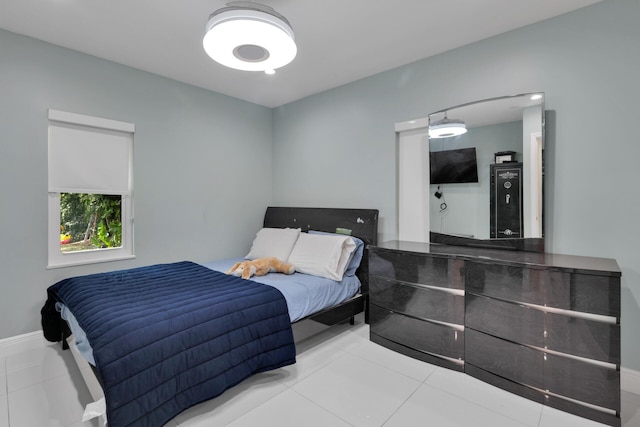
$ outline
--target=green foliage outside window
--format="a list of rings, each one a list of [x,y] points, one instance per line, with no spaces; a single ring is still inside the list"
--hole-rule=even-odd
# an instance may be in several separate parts
[[[77,193],[60,193],[60,245],[62,253],[81,250],[91,250],[116,247],[122,247],[122,215],[121,211],[122,199],[120,195],[85,194]]]

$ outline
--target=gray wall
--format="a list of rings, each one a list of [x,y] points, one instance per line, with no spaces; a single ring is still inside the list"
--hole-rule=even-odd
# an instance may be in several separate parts
[[[464,47],[313,96],[274,110],[274,202],[278,204],[367,207],[381,209],[381,241],[396,238],[396,141],[394,123],[425,116],[429,113],[470,101],[517,93],[545,91],[546,110],[551,110],[547,127],[546,197],[545,201],[547,250],[559,253],[616,258],[622,270],[622,336],[623,366],[640,371],[640,342],[637,338],[636,325],[640,324],[640,200],[637,186],[640,181],[640,141],[631,131],[639,115],[640,85],[637,80],[640,75],[640,3],[636,0],[607,0],[592,6],[534,25]],[[609,121],[621,122],[622,126],[601,126]]]
[[[262,221],[264,210],[271,200],[272,113],[269,109],[0,30],[0,182],[3,190],[0,215],[0,339],[40,329],[39,311],[46,297],[46,288],[60,279],[74,275],[185,259],[203,261],[244,255]],[[47,112],[49,108],[135,123],[134,154],[135,260],[47,270]]]

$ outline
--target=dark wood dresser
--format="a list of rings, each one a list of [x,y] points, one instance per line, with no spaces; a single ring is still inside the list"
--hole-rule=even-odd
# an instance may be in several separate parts
[[[620,270],[615,260],[610,259],[427,244],[413,242],[391,241],[369,248],[370,294],[370,336],[372,341],[409,356],[448,368],[461,371],[506,390],[546,405],[613,426],[620,426]]]

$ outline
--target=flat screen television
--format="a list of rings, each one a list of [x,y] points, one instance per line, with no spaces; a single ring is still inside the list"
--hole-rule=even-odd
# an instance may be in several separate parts
[[[475,148],[460,149],[430,152],[430,184],[461,183],[471,183],[478,182],[477,160]]]

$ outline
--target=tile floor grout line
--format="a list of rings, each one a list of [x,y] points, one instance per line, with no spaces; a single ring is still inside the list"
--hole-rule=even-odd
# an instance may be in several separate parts
[[[375,362],[369,359],[353,353],[344,349],[338,349],[345,354],[329,362],[322,367],[295,384],[290,388],[292,390],[317,406],[339,418],[351,426],[354,425],[345,420],[339,415],[321,405],[293,388],[297,384],[317,374],[324,369],[335,363],[336,363],[347,355],[351,356],[362,361],[386,370],[391,374],[401,376],[416,383],[416,387],[407,398],[411,397],[423,384],[422,381],[419,380],[410,376],[394,370],[384,365]],[[378,427],[382,427],[390,418],[406,401],[406,398],[402,403],[399,404],[397,408],[393,410],[391,415],[382,422]]]
[[[426,384],[422,383],[418,383],[418,384],[415,390],[400,404],[398,406],[382,423],[380,427],[384,427],[398,412],[409,400],[411,397],[415,395],[420,388],[424,385]]]
[[[545,407],[541,408],[540,413],[538,418],[537,427],[541,427],[542,423],[542,421],[544,408]]]
[[[344,357],[347,353],[342,349],[338,348],[336,349],[340,354],[340,355],[329,361],[325,363],[321,366],[302,378],[299,379],[289,385],[285,383],[286,379],[284,380],[276,380],[289,389],[292,389],[296,385],[301,382],[314,375],[319,371],[325,368],[332,363]],[[290,365],[293,366],[295,365]]]
[[[289,390],[291,390],[290,388],[285,386],[285,388],[254,407],[250,410],[239,415],[232,420],[229,421],[225,423],[225,426],[232,424],[244,416],[251,413],[256,410],[268,404],[274,399],[279,396],[283,393]],[[184,421],[188,422],[188,419]],[[182,425],[178,423],[178,426]],[[279,381],[281,380],[276,380]]]
[[[449,391],[432,384],[424,383],[424,385],[458,399],[462,400],[468,404],[476,406],[499,415],[504,418],[517,422],[520,424],[524,425],[521,420],[514,418],[499,411],[486,406],[468,399],[462,396],[452,393]],[[540,406],[539,411],[539,417],[541,417],[544,406],[536,402],[533,402]],[[495,387],[487,383],[486,385],[493,387]],[[514,395],[513,395],[517,397],[521,396]],[[523,398],[521,398],[527,400],[529,399]]]
[[[427,381],[437,372],[441,369],[447,369],[436,365],[434,365],[435,367],[423,381],[422,383],[427,385]],[[424,362],[427,363],[429,362]]]
[[[435,371],[434,369],[426,378],[422,380],[418,379],[398,370],[392,368],[387,365],[383,364],[360,355],[347,350],[342,350],[349,354],[360,359],[381,367],[386,369],[390,371],[419,382],[424,383]],[[378,344],[372,343],[376,345]],[[385,347],[380,347],[383,348]]]
[[[315,406],[321,409],[326,412],[331,414],[337,418],[344,422],[350,426],[354,427],[354,425],[343,418],[339,415],[328,409],[320,405],[320,404],[304,395],[299,392],[298,391],[291,388],[290,390],[306,400],[311,403]]]

